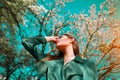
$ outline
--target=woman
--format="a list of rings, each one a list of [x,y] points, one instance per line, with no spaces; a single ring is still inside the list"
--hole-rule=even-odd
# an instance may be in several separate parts
[[[32,56],[38,60],[42,60],[35,64],[36,71],[37,70],[39,75],[41,76],[45,74],[46,72],[46,76],[47,80],[97,80],[97,73],[95,65],[95,63],[87,59],[85,60],[80,57],[79,48],[78,44],[76,39],[68,34],[65,34],[59,37],[55,36],[48,36],[44,37],[42,36],[38,36],[30,38],[23,39],[22,42],[22,43],[26,50],[28,50],[31,54]],[[51,42],[55,43],[56,47],[59,51],[59,54],[53,56],[45,54],[42,54],[42,51],[39,50],[36,45],[42,44],[46,44],[47,42]]]

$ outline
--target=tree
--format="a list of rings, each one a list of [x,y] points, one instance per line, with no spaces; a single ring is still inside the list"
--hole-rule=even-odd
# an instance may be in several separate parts
[[[29,59],[29,55],[27,58],[23,58],[22,59],[23,55],[20,56],[15,50],[15,48],[18,43],[18,41],[16,41],[16,37],[15,34],[17,33],[22,37],[20,33],[19,33],[21,30],[21,26],[19,25],[23,23],[23,16],[25,15],[27,8],[26,6],[28,6],[34,3],[36,1],[34,0],[30,0],[26,2],[25,0],[19,0],[21,1],[15,0],[1,0],[0,3],[0,26],[1,24],[0,29],[0,51],[1,49],[0,54],[0,56],[4,56],[5,57],[4,62],[5,63],[1,62],[0,63],[1,65],[0,66],[4,67],[6,71],[3,76],[4,77],[8,80],[8,79],[13,72],[21,66],[19,65],[22,65],[24,60]],[[18,57],[19,61],[18,60],[16,64],[16,61],[15,61]],[[17,27],[18,31],[16,29]],[[24,63],[25,65],[25,62]]]
[[[36,35],[40,34],[49,36],[56,35],[60,35],[65,33],[68,32],[74,35],[77,39],[80,44],[80,49],[82,56],[82,58],[89,58],[97,61],[96,65],[98,69],[99,76],[99,80],[103,80],[108,78],[109,77],[112,79],[117,79],[119,76],[117,74],[120,72],[118,71],[120,66],[119,63],[119,58],[117,54],[115,53],[119,53],[119,38],[120,40],[118,33],[113,33],[113,30],[115,30],[119,28],[119,22],[112,18],[116,10],[117,0],[107,0],[100,5],[100,10],[98,11],[96,11],[96,5],[92,5],[89,11],[89,14],[85,14],[84,12],[80,14],[72,14],[68,11],[69,12],[66,12],[62,10],[67,2],[71,2],[71,0],[64,0],[66,1],[60,0],[52,0],[52,2],[51,2],[47,0],[41,0],[37,2],[36,1],[28,5],[24,0],[10,2],[9,0],[8,2],[3,0],[1,5],[0,8],[2,8],[3,11],[1,13],[5,19],[7,18],[3,13],[6,9],[6,5],[4,9],[4,4],[7,4],[8,11],[9,9],[11,14],[11,15],[10,15],[12,19],[10,19],[12,23],[17,24],[18,29],[20,29],[16,33],[17,29],[11,25],[12,24],[7,22],[9,22],[9,19],[6,23],[4,19],[1,19],[1,24],[3,24],[3,22],[8,25],[9,24],[12,26],[9,26],[10,29],[14,28],[14,32],[16,32],[14,35],[12,34],[12,38],[16,36],[15,35],[16,34],[21,37],[21,39],[25,37],[34,36],[30,33],[32,32],[32,33],[36,31],[36,33],[33,35]],[[47,48],[47,50],[49,50],[53,51],[56,50],[54,44],[50,43],[50,47]],[[16,8],[13,3],[21,3],[22,8],[20,8],[23,10],[19,10],[19,7],[17,8]],[[16,15],[16,10],[20,15],[18,19],[17,16],[12,17],[12,15],[14,13]],[[13,8],[9,7],[11,5],[13,5],[14,7],[15,12],[13,12],[13,11]],[[42,48],[46,53],[44,46]],[[115,74],[113,76],[113,73],[117,73]],[[11,3],[10,5],[7,3]],[[50,52],[48,51],[46,52],[48,53]],[[117,77],[113,77],[116,75]],[[118,36],[114,35],[117,34]],[[22,21],[23,23],[23,24],[21,23]],[[8,31],[4,32],[5,33]]]

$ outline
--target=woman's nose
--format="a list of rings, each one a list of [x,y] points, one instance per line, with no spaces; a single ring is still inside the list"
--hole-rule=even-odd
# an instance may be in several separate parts
[[[59,39],[59,37],[57,37],[56,40],[57,42]]]
[[[57,39],[59,39],[59,37],[54,38]]]

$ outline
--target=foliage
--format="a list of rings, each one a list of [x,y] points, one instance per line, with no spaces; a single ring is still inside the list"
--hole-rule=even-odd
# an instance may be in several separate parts
[[[9,0],[11,1],[6,0],[2,0],[1,2],[0,0],[0,6],[1,10],[0,13],[1,17],[0,22],[1,26],[0,27],[1,28],[0,35],[2,35],[0,44],[1,48],[2,53],[7,56],[12,54],[12,51],[14,54],[12,58],[16,59],[15,58],[17,53],[15,53],[14,46],[20,44],[20,42],[16,40],[16,36],[19,36],[21,40],[22,38],[40,34],[48,36],[54,36],[58,35],[58,36],[67,32],[73,34],[77,39],[80,44],[80,49],[82,56],[80,57],[85,58],[89,58],[97,61],[96,65],[98,69],[99,79],[99,80],[108,79],[109,76],[112,79],[118,78],[117,74],[119,74],[120,67],[119,63],[119,47],[120,49],[119,40],[119,33],[115,31],[120,29],[120,27],[119,29],[120,24],[114,19],[112,17],[115,13],[116,10],[117,0],[107,0],[100,5],[100,9],[98,12],[96,9],[96,5],[92,5],[89,11],[89,14],[85,14],[83,11],[81,14],[72,14],[68,11],[69,12],[65,12],[63,9],[66,3],[68,2],[72,2],[72,0],[51,0],[53,1],[45,0],[41,0],[37,1],[31,0],[27,1],[23,0],[18,1],[16,0]],[[19,56],[19,60],[23,56],[25,56],[29,58],[24,58],[25,60],[32,59],[29,55],[24,55],[22,54],[27,53],[23,48],[23,50]],[[49,53],[48,49],[49,50],[51,50],[50,52],[55,48],[54,44],[50,43],[50,47],[47,47],[47,53]],[[25,63],[21,61],[20,60],[20,65]],[[8,33],[9,31],[9,35],[12,37],[8,37]],[[13,48],[8,46],[12,46],[13,43]],[[13,74],[16,71],[12,71]],[[36,34],[31,34],[31,33],[35,33]],[[14,34],[11,33],[14,32]],[[29,64],[29,63],[30,62],[26,63]],[[116,76],[116,77],[113,76],[117,75]],[[17,63],[16,66],[18,65]]]

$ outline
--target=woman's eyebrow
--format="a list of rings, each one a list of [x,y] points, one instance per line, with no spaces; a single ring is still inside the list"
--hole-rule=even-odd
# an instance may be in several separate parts
[[[62,35],[60,36],[58,37],[60,38],[64,36]]]

